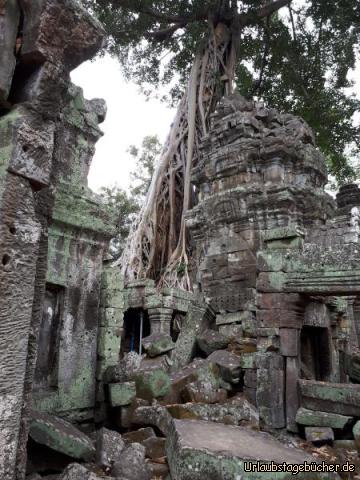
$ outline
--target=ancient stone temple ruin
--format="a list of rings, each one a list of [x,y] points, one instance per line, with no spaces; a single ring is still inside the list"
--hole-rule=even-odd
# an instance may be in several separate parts
[[[324,158],[317,148],[311,128],[300,119],[235,95],[222,99],[212,117],[210,131],[203,140],[191,174],[195,202],[186,219],[192,240],[192,291],[158,287],[152,278],[128,282],[106,256],[108,244],[115,232],[115,222],[97,196],[87,187],[87,176],[106,110],[103,100],[85,100],[81,90],[70,82],[69,73],[80,63],[94,56],[103,43],[103,28],[74,0],[7,1],[0,9],[0,439],[0,480],[97,480],[104,479],[133,480],[168,479],[181,480],[275,479],[269,474],[246,470],[246,462],[299,464],[324,461],[330,464],[350,462],[360,469],[356,449],[360,449],[360,250],[360,190],[356,184],[342,186],[335,199],[326,192],[327,176]],[[298,474],[297,479],[340,479],[336,472],[313,471]],[[294,478],[290,469],[275,478]]]

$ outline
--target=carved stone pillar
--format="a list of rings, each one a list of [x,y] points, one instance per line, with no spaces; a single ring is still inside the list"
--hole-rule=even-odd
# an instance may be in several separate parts
[[[162,333],[170,335],[172,315],[173,315],[173,310],[168,308],[152,308],[148,310],[151,329],[151,334],[156,333]]]

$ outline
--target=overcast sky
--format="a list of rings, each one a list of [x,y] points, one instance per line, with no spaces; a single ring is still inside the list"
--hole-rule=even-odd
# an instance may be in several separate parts
[[[139,91],[138,87],[125,81],[120,70],[118,61],[107,55],[92,62],[85,62],[72,73],[72,81],[83,88],[85,97],[89,99],[98,97],[107,100],[108,112],[105,122],[100,126],[105,134],[103,138],[99,140],[89,176],[89,186],[96,191],[101,187],[116,184],[124,188],[128,188],[130,171],[134,170],[134,164],[127,151],[130,145],[139,146],[146,135],[158,135],[161,141],[165,140],[175,113],[164,104],[154,100],[148,101]]]
[[[115,184],[127,189],[130,180],[129,175],[134,167],[132,160],[127,151],[130,145],[139,146],[146,135],[158,135],[161,141],[165,140],[175,113],[164,104],[157,100],[146,101],[145,97],[140,93],[138,87],[124,80],[117,60],[106,56],[91,62],[86,62],[72,73],[72,81],[82,87],[86,98],[103,98],[107,101],[108,111],[107,117],[101,127],[105,134],[103,138],[98,142],[89,177],[89,186],[96,191],[103,186],[111,186]],[[351,77],[356,79],[356,92],[360,99],[360,65],[356,71],[352,72]]]

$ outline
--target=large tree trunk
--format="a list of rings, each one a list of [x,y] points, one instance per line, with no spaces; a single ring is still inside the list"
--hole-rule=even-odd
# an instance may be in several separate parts
[[[222,23],[212,28],[207,40],[199,50],[194,60],[187,89],[180,103],[166,143],[156,166],[149,191],[144,205],[137,220],[132,227],[124,252],[120,261],[124,275],[129,281],[144,278],[153,278],[159,286],[174,286],[188,290],[192,289],[189,271],[189,238],[185,222],[185,214],[191,207],[192,196],[190,179],[192,167],[196,164],[201,137],[207,134],[211,114],[214,110],[219,99],[224,95],[232,93],[236,55],[236,47],[233,37],[239,38],[238,32],[234,33]]]

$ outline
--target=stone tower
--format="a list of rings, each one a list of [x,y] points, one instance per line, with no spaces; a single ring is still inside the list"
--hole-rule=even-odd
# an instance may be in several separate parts
[[[306,123],[293,115],[283,114],[235,95],[222,101],[213,116],[209,133],[202,143],[198,160],[191,173],[198,204],[188,213],[187,224],[192,232],[197,269],[194,275],[194,284],[207,298],[216,314],[216,323],[221,332],[236,339],[243,357],[244,391],[257,406],[264,422],[277,428],[296,429],[295,417],[299,402],[298,380],[346,381],[341,357],[348,351],[351,326],[350,297],[359,288],[357,274],[351,273],[359,255],[356,246],[358,240],[349,215],[345,216],[325,189],[327,174],[324,158],[316,147],[313,133]],[[340,256],[347,248],[347,259],[341,263]]]

